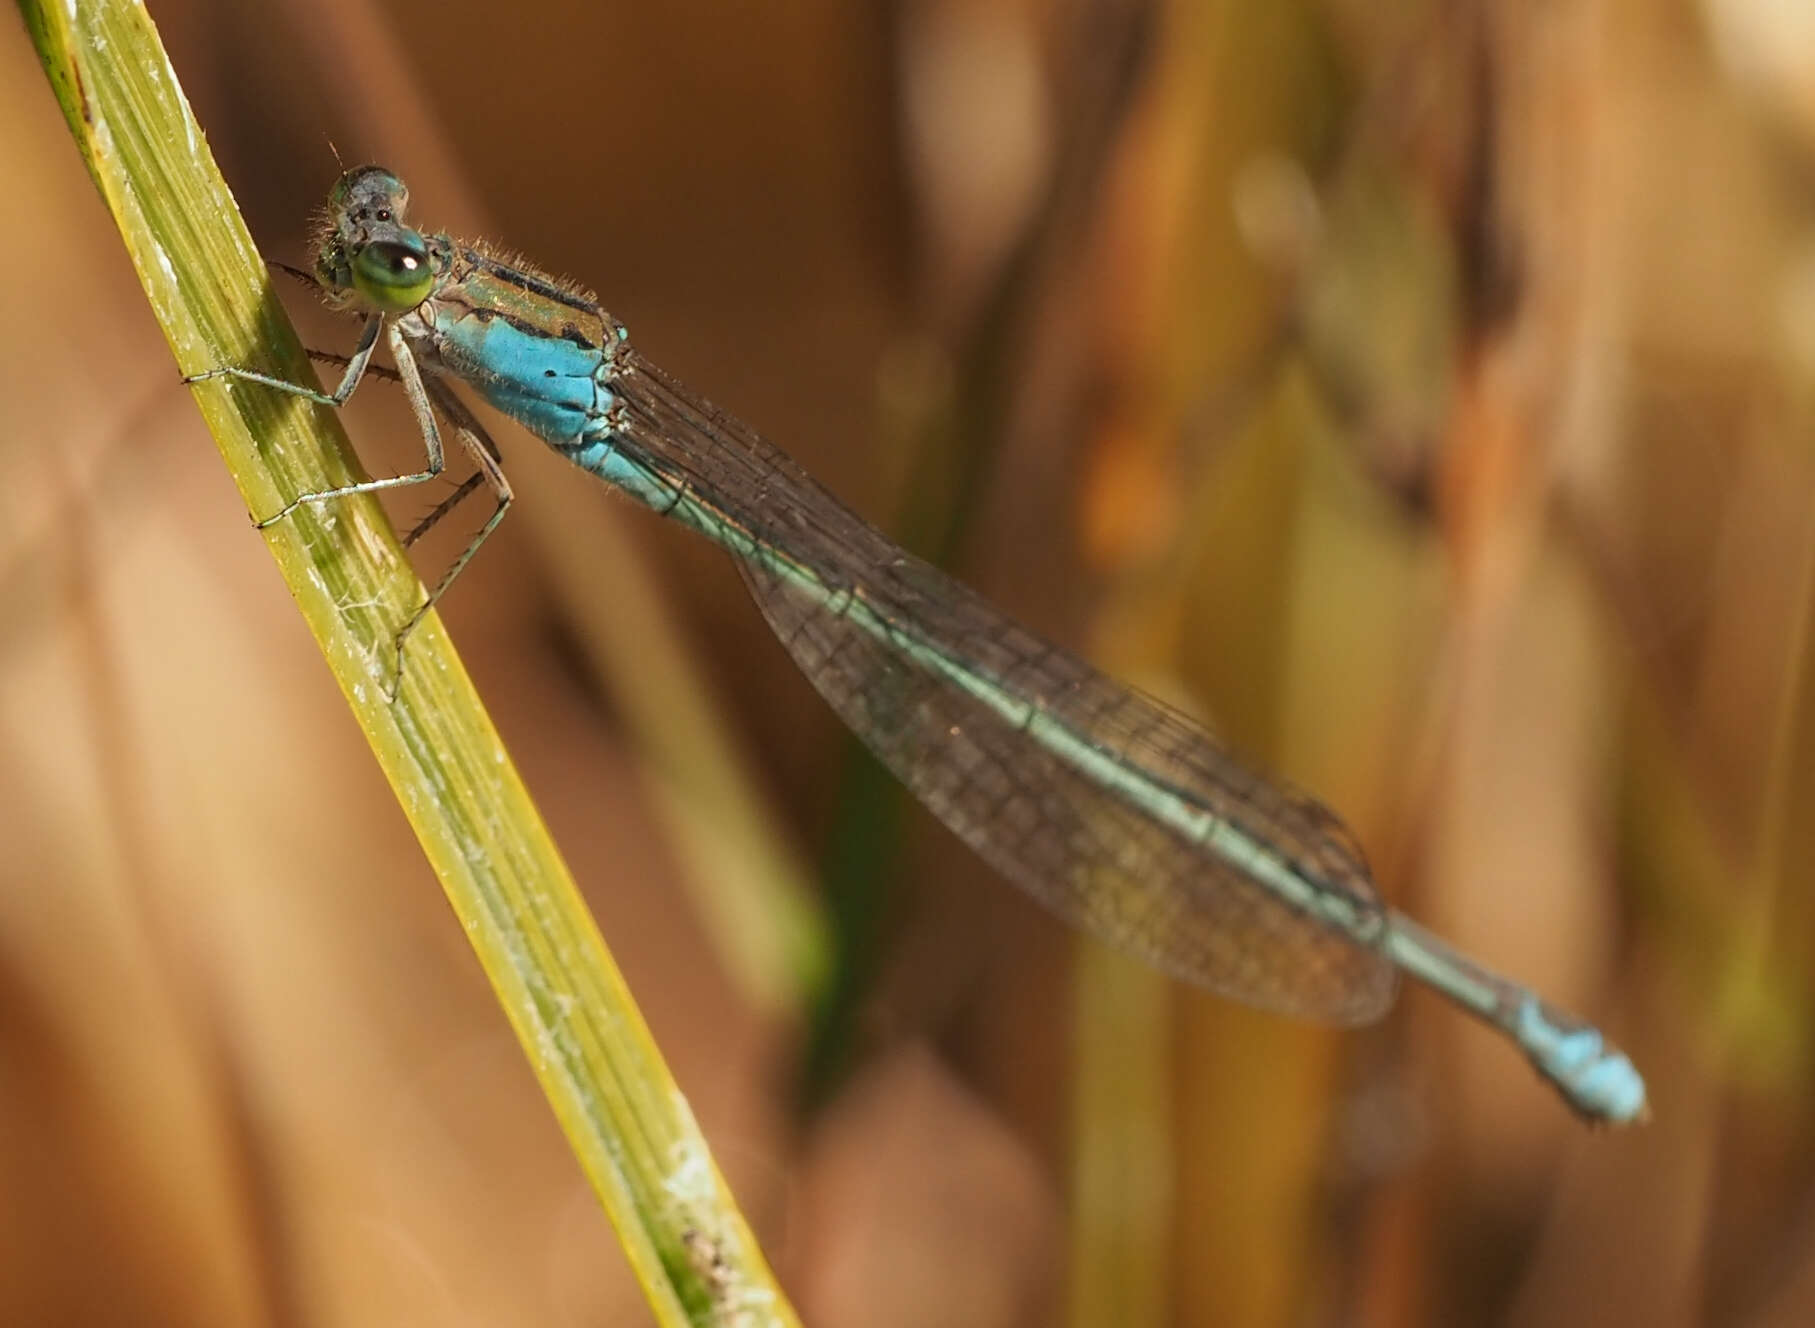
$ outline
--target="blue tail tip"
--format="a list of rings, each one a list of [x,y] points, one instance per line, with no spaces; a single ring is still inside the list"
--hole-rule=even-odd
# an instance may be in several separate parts
[[[1606,1041],[1599,1031],[1589,1026],[1561,1027],[1535,998],[1528,998],[1520,1004],[1514,1031],[1535,1067],[1558,1088],[1576,1111],[1596,1123],[1623,1125],[1641,1122],[1649,1117],[1645,1082],[1629,1058]]]

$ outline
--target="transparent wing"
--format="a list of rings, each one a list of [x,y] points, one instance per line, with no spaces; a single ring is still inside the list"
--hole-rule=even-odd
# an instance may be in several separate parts
[[[751,593],[777,637],[844,722],[952,830],[993,866],[1070,923],[1176,977],[1269,1010],[1351,1024],[1379,1016],[1394,997],[1395,969],[1371,942],[1385,932],[1384,912],[1364,862],[1340,823],[1315,800],[1244,769],[1198,724],[1018,626],[964,586],[906,553],[843,506],[789,458],[629,353],[618,380],[617,452],[669,496],[667,513],[731,548]],[[1331,903],[1324,917],[1296,905],[1238,865],[1251,844],[1269,845],[1274,861]]]

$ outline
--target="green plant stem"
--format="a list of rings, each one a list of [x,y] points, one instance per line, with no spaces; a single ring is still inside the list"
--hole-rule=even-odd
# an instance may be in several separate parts
[[[659,1323],[796,1323],[583,903],[583,901],[434,615],[413,634],[397,699],[386,698],[392,637],[424,593],[379,506],[368,500],[303,508],[262,534],[439,878],[574,1150],[606,1209]],[[20,1],[25,21],[92,176],[110,208],[183,375],[226,364],[250,366],[296,382],[314,377],[147,17],[137,0]],[[195,389],[196,399],[250,512],[276,512],[289,495],[341,485],[359,477],[334,414],[264,391],[212,382]]]

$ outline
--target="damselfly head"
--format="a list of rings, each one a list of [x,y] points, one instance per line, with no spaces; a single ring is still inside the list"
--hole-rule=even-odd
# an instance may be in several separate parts
[[[380,223],[393,222],[401,225],[408,206],[408,189],[402,180],[388,169],[374,165],[366,165],[344,172],[331,191],[328,203],[330,212],[356,222],[376,221]]]
[[[335,184],[317,227],[317,275],[324,287],[344,304],[359,300],[385,313],[405,313],[427,297],[443,264],[435,260],[432,242],[405,223],[409,189],[398,176],[383,167],[368,165],[345,172]]]

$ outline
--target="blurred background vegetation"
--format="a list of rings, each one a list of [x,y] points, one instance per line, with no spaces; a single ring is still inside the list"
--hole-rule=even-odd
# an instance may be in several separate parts
[[[785,5],[166,0],[152,8],[214,150],[268,256],[293,262],[340,161],[382,160],[410,179],[423,221],[495,237],[596,288],[650,356],[763,430],[857,508],[1033,625],[1207,720],[1343,812],[1399,906],[1612,1031],[1649,1076],[1656,1119],[1625,1134],[1588,1133],[1502,1044],[1420,991],[1379,1028],[1337,1035],[1216,1002],[1081,946],[893,794],[791,667],[720,554],[603,493],[521,434],[499,429],[522,500],[444,614],[744,1204],[808,1321],[826,1324],[1799,1324],[1815,1320],[1815,1038],[1807,641],[1815,552],[1815,10],[1775,0],[1463,0],[1378,7],[1351,0],[801,0]],[[455,924],[219,466],[16,24],[0,40],[5,174],[0,311],[0,1321],[24,1324],[619,1324],[648,1315]],[[404,469],[415,445],[401,404],[368,391],[350,420],[375,474]],[[345,328],[291,299],[313,344],[344,347]]]

